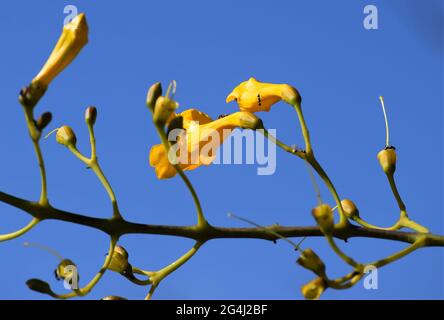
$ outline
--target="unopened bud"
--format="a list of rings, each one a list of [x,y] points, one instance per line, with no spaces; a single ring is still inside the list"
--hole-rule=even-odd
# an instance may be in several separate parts
[[[355,217],[359,217],[359,211],[353,201],[352,201],[348,199],[345,199],[341,201],[341,205],[343,210],[345,214],[349,219],[353,219]]]
[[[85,112],[85,122],[86,122],[88,126],[94,126],[95,123],[97,118],[97,111],[96,107],[92,106],[91,106],[87,108]]]
[[[46,91],[47,87],[44,85],[38,82],[33,82],[28,86],[21,89],[19,95],[19,101],[24,107],[32,109],[38,102],[44,94]]]
[[[36,122],[36,127],[40,132],[44,130],[51,121],[52,119],[52,114],[49,112],[45,112],[40,116]]]
[[[88,26],[85,15],[82,13],[78,15],[68,23],[64,25],[62,33],[54,48],[46,62],[38,74],[33,80],[32,82],[41,84],[43,86],[47,87],[57,75],[61,72],[72,62],[82,49],[88,43]]]
[[[48,283],[39,279],[31,279],[27,281],[26,284],[29,288],[30,289],[36,292],[52,295],[53,293]]]
[[[312,214],[320,228],[323,233],[330,236],[334,228],[334,221],[333,212],[331,208],[328,204],[322,204],[312,210]]]
[[[239,120],[240,124],[240,127],[244,129],[249,129],[253,130],[262,129],[264,128],[262,121],[262,120],[252,113],[248,112],[239,112],[240,116]]]
[[[157,99],[162,95],[162,90],[161,83],[159,82],[157,82],[150,87],[148,91],[147,96],[146,102],[151,111],[154,111]]]
[[[282,91],[281,94],[283,100],[292,105],[300,105],[301,103],[301,98],[300,94],[297,89],[290,85],[283,85]]]
[[[306,299],[312,300],[316,300],[320,298],[320,297],[327,287],[327,285],[324,279],[320,278],[317,278],[302,286],[301,291],[303,295]]]
[[[105,297],[104,297],[100,300],[127,300],[127,299],[122,297],[116,296],[107,296]]]
[[[108,267],[108,269],[114,271],[118,273],[124,273],[128,269],[130,265],[128,261],[128,256],[129,258],[128,252],[121,246],[117,245],[114,249],[111,261]]]
[[[54,273],[57,280],[71,279],[77,274],[76,269],[77,268],[75,264],[72,260],[68,259],[63,259],[58,265]]]
[[[323,262],[315,252],[311,249],[305,249],[297,260],[297,263],[303,267],[309,270],[310,270],[320,277],[324,278],[326,277],[325,272],[325,265]]]
[[[57,142],[67,147],[71,146],[75,146],[77,141],[76,136],[73,130],[68,126],[63,126],[57,130],[56,139]]]
[[[161,96],[162,97],[158,97],[157,101],[156,101],[154,110],[153,119],[154,123],[159,126],[165,126],[165,125],[170,117],[178,107],[178,103],[175,101],[169,98]]]
[[[392,174],[395,172],[396,168],[396,162],[397,158],[395,148],[393,147],[387,147],[378,153],[377,157],[380,164],[383,170],[386,174]]]

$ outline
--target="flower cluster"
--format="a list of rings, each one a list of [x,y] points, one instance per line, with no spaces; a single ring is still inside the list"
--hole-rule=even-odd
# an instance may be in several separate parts
[[[80,14],[64,27],[61,36],[45,64],[29,85],[20,91],[19,100],[23,107],[28,128],[36,153],[41,176],[41,196],[38,202],[23,200],[0,192],[0,200],[32,214],[33,218],[27,226],[15,232],[0,236],[0,242],[13,239],[24,234],[44,219],[57,219],[76,223],[99,229],[110,236],[110,246],[102,267],[93,279],[83,287],[77,287],[79,277],[76,264],[71,259],[61,258],[54,272],[56,279],[76,284],[68,294],[56,294],[45,281],[31,278],[27,283],[29,289],[61,299],[87,295],[108,270],[118,273],[137,285],[151,286],[146,299],[150,299],[161,281],[189,260],[206,241],[217,238],[238,238],[245,234],[251,237],[273,240],[284,239],[301,253],[296,263],[315,274],[316,278],[300,288],[303,296],[308,299],[318,299],[326,289],[346,289],[356,284],[363,277],[366,266],[382,267],[426,245],[428,240],[444,245],[444,239],[437,236],[429,237],[427,229],[409,218],[406,207],[397,188],[394,177],[397,159],[396,149],[389,144],[388,125],[383,98],[380,97],[386,124],[386,145],[376,156],[388,180],[400,212],[399,218],[392,227],[384,228],[372,225],[361,218],[358,208],[352,200],[340,197],[334,185],[325,171],[316,159],[301,106],[301,97],[297,89],[288,84],[265,83],[252,78],[239,84],[227,95],[226,102],[236,101],[238,109],[227,115],[219,116],[216,120],[198,109],[188,109],[178,112],[179,104],[175,99],[176,82],[172,81],[164,95],[160,83],[155,83],[149,88],[146,101],[161,142],[151,147],[149,154],[149,162],[158,179],[167,179],[179,175],[191,193],[197,212],[197,225],[181,227],[155,226],[126,221],[120,211],[115,194],[98,161],[94,129],[97,118],[97,109],[91,106],[86,109],[85,122],[89,131],[91,155],[87,156],[77,149],[77,138],[73,129],[66,125],[55,129],[57,142],[65,147],[95,174],[107,192],[113,208],[113,216],[105,219],[88,217],[56,209],[50,205],[47,194],[45,165],[39,143],[42,133],[52,120],[52,113],[46,112],[35,118],[34,108],[52,82],[76,57],[88,41],[88,25],[84,14]],[[214,162],[218,148],[236,129],[257,130],[282,149],[302,159],[308,166],[311,174],[313,169],[329,190],[335,202],[334,207],[322,200],[314,175],[312,176],[319,203],[311,212],[317,225],[307,231],[300,228],[290,234],[289,229],[277,226],[263,227],[242,217],[237,219],[256,225],[256,230],[214,228],[206,219],[196,191],[183,171],[195,169],[203,165],[207,166]],[[169,265],[157,271],[142,270],[130,263],[128,251],[118,243],[120,236],[130,233],[166,234],[191,238],[195,240],[193,247]],[[408,233],[403,241],[409,242],[410,246],[392,255],[371,263],[359,263],[344,253],[337,245],[334,238],[346,239],[357,230],[364,229],[352,224],[353,222],[366,228],[363,234],[376,233],[380,238],[395,239],[401,233],[389,233],[404,228],[413,229],[416,233]],[[273,105],[281,101],[291,105],[297,113],[301,131],[305,144],[304,148],[290,147],[269,134],[257,113],[270,111]],[[305,235],[324,236],[336,255],[353,269],[350,273],[337,279],[330,279],[327,275],[327,268],[321,258],[310,248],[302,250],[300,244],[296,244],[278,232],[286,232],[285,236],[301,236]],[[109,295],[102,300],[121,300],[125,298]],[[335,221],[335,210],[338,214],[338,221]]]
[[[174,130],[180,130],[175,135],[177,139],[173,153],[168,153],[165,147],[161,144],[153,146],[150,151],[149,162],[154,169],[159,180],[174,177],[177,172],[173,165],[178,165],[183,170],[192,170],[202,165],[209,165],[215,160],[217,148],[221,145],[234,129],[238,128],[254,130],[263,129],[262,121],[254,113],[262,111],[269,111],[272,105],[282,100],[289,103],[300,102],[300,97],[298,91],[288,84],[276,84],[259,82],[254,77],[241,83],[227,96],[226,102],[236,101],[240,110],[230,114],[221,116],[214,121],[209,115],[196,109],[188,109],[180,113],[175,113],[178,103],[168,97],[161,96],[161,88],[159,83],[152,86],[147,95],[147,106],[153,106],[153,121],[158,125],[167,127],[170,134]],[[153,98],[158,91],[157,100]],[[212,138],[216,135],[217,139]]]

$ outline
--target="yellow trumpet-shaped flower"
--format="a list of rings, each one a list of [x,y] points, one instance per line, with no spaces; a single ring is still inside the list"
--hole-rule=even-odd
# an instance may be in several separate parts
[[[251,113],[247,112],[237,112],[213,121],[209,116],[195,109],[189,109],[175,116],[182,117],[182,126],[183,130],[179,130],[177,142],[169,151],[176,152],[176,159],[171,159],[168,155],[163,145],[159,144],[152,147],[150,151],[150,165],[155,168],[156,175],[160,179],[166,179],[175,176],[176,172],[171,160],[177,160],[176,164],[183,170],[192,170],[202,165],[209,165],[214,161],[217,149],[231,133],[235,128],[254,129],[261,128],[262,124],[261,120]]]
[[[254,78],[250,78],[249,80],[241,83],[227,96],[226,101],[228,103],[234,100],[237,102],[241,111],[257,112],[262,111],[269,111],[272,105],[282,100],[290,104],[300,103],[301,98],[298,91],[290,85],[286,84],[281,84],[263,83],[258,81]]]
[[[71,63],[88,41],[88,27],[85,15],[81,13],[70,22],[64,26],[62,33],[57,43],[45,64],[37,76],[33,79],[32,83],[38,83],[46,88],[54,78]]]

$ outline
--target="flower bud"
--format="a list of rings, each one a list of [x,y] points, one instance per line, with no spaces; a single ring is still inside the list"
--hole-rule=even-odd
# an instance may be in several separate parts
[[[301,98],[300,94],[297,89],[290,85],[284,85],[282,89],[281,96],[282,94],[282,99],[286,102],[292,105],[300,105],[301,103]]]
[[[74,275],[74,273],[78,273],[75,271],[77,267],[75,263],[72,260],[68,259],[63,259],[58,265],[54,273],[57,280],[63,280],[67,278],[72,279]]]
[[[57,130],[56,139],[57,142],[67,147],[71,146],[75,146],[77,141],[76,136],[73,130],[68,126],[63,126]]]
[[[91,106],[87,108],[85,112],[85,122],[86,122],[88,126],[94,126],[97,116],[97,111],[96,107],[92,106]]]
[[[46,87],[41,84],[37,82],[33,82],[28,86],[21,89],[19,95],[19,101],[24,107],[33,109],[32,108],[35,106],[46,91]]]
[[[353,201],[352,201],[348,199],[345,199],[341,201],[341,205],[345,214],[349,219],[353,219],[355,217],[359,217],[359,211]]]
[[[162,94],[162,90],[161,83],[159,82],[157,82],[150,87],[147,94],[147,98],[146,101],[147,105],[151,111],[154,111],[155,105],[157,100]]]
[[[326,290],[327,286],[326,281],[321,278],[317,278],[301,287],[301,291],[304,297],[307,299],[311,300],[315,300],[319,299],[323,292]]]
[[[29,288],[30,289],[36,292],[42,293],[45,294],[53,295],[53,293],[48,283],[39,279],[31,279],[27,281],[26,284]]]
[[[322,204],[312,210],[312,214],[320,228],[323,233],[330,236],[334,228],[334,221],[333,212],[331,208],[328,204]]]
[[[127,300],[127,299],[122,297],[116,296],[107,296],[105,297],[104,297],[100,300]]]
[[[44,130],[51,121],[52,119],[52,114],[49,112],[45,112],[40,116],[36,122],[36,127],[40,132]]]
[[[262,129],[264,128],[262,121],[262,120],[252,113],[248,112],[238,112],[240,113],[239,124],[240,122],[240,127],[244,129],[249,129],[253,130]]]
[[[130,266],[128,259],[129,256],[126,250],[121,246],[117,245],[114,249],[111,261],[108,267],[108,269],[114,271],[118,273],[124,273]]]
[[[70,22],[63,27],[62,33],[57,43],[42,69],[32,81],[34,83],[38,83],[46,88],[56,76],[68,66],[72,62],[82,49],[88,43],[88,27],[85,15],[82,13],[78,15]]]
[[[315,252],[311,249],[305,249],[297,260],[297,263],[303,267],[313,272],[317,275],[322,278],[326,278],[325,271],[325,265],[323,262]]]
[[[175,101],[167,97],[159,96],[156,101],[154,110],[153,119],[154,123],[159,126],[165,126],[165,125],[170,117],[178,107],[178,103]]]
[[[379,152],[377,156],[378,159],[381,166],[383,170],[386,174],[392,174],[395,172],[396,168],[396,162],[397,158],[395,148],[393,147],[386,147],[386,148]]]

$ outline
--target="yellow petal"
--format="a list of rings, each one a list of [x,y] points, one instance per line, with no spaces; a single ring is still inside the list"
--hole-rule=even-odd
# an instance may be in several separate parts
[[[204,113],[196,109],[190,109],[183,111],[180,115],[183,119],[183,127],[185,130],[189,130],[188,129],[193,122],[197,122],[201,125],[206,124],[212,121],[211,117]]]
[[[226,103],[228,103],[234,100],[237,100],[238,98],[237,94],[235,92],[231,92],[227,97],[226,99]]]
[[[69,23],[64,26],[62,33],[58,41],[48,59],[37,76],[33,80],[33,82],[38,82],[47,87],[53,79],[71,63],[88,41],[88,27],[85,15],[82,13],[77,16]]]
[[[202,165],[210,165],[216,157],[217,153],[217,149],[231,133],[234,128],[243,128],[256,129],[257,125],[260,120],[254,114],[247,112],[237,112],[216,120],[212,121],[208,115],[195,109],[189,109],[178,115],[183,117],[186,132],[186,139],[179,139],[178,153],[179,165],[183,170],[193,170]],[[159,179],[164,179],[172,177],[176,174],[175,168],[169,161],[163,145],[159,144],[152,147],[150,151],[150,165],[155,168],[156,174]],[[180,154],[181,151],[186,151],[185,155]]]
[[[272,105],[273,105],[281,100],[285,100],[289,104],[300,103],[300,98],[299,94],[295,88],[287,84],[283,84],[263,83],[258,81],[254,78],[250,78],[249,80],[241,83],[230,93],[226,99],[227,103],[231,101],[236,100],[241,111],[257,112],[262,111],[269,111]]]
[[[164,150],[163,145],[159,144],[157,145],[155,145],[151,148],[149,158],[150,165],[154,167],[155,166],[159,163],[161,162],[162,158],[164,155]]]
[[[159,179],[165,179],[173,177],[176,173],[175,169],[170,163],[167,157],[164,146],[161,143],[152,147],[150,151],[149,160],[151,166],[155,168],[155,173]]]
[[[228,103],[234,100],[236,100],[237,101],[242,93],[243,92],[245,91],[245,87],[247,83],[247,81],[245,81],[240,84],[228,95],[226,99],[226,103]]]
[[[256,129],[260,120],[254,114],[247,112],[237,112],[203,125],[195,125],[189,127],[186,133],[187,149],[190,154],[198,153],[199,163],[207,165],[211,164],[216,157],[218,148],[222,145],[226,138],[229,137],[233,129],[238,128]]]

